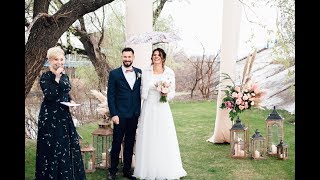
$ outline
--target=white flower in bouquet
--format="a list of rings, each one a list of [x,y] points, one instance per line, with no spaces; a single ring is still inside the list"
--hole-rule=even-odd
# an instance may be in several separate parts
[[[160,102],[167,102],[167,98],[166,94],[169,93],[170,89],[171,81],[170,83],[169,79],[165,80],[161,80],[155,84],[157,90],[161,93]]]

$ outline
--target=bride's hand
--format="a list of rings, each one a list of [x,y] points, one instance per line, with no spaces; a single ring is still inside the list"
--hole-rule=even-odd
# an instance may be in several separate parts
[[[162,97],[163,96],[167,96],[168,93],[163,93],[161,92]]]

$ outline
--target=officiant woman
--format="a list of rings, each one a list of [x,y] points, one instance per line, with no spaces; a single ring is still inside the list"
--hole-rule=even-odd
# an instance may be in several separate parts
[[[59,179],[82,180],[86,179],[80,148],[78,134],[72,120],[71,114],[68,106],[62,104],[59,102],[70,102],[71,100],[69,93],[71,89],[71,84],[67,75],[64,70],[65,58],[64,51],[59,47],[52,47],[47,52],[47,56],[49,64],[49,70],[43,73],[40,78],[40,86],[43,93],[43,100],[40,109],[38,120],[37,148],[36,153],[36,163],[35,178],[36,180]]]

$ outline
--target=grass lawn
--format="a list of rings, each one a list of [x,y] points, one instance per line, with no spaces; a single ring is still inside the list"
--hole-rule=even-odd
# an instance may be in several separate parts
[[[249,158],[245,159],[232,159],[229,154],[230,148],[230,144],[215,144],[205,141],[212,136],[215,123],[216,113],[216,105],[215,101],[201,101],[197,102],[171,102],[171,107],[173,114],[184,168],[187,172],[187,176],[183,178],[184,180],[191,179],[241,179],[245,180],[250,179],[281,179],[288,180],[295,179],[295,126],[291,123],[295,119],[294,115],[290,115],[287,111],[277,110],[280,115],[285,118],[284,127],[285,134],[283,139],[289,148],[289,156],[287,160],[282,161],[275,158],[277,157],[268,157],[264,160],[253,160]],[[254,109],[241,114],[240,118],[244,124],[248,125],[248,118],[250,121],[249,136],[251,137],[257,128],[265,138],[266,134],[266,125],[265,120],[271,112],[271,110],[262,110]],[[27,140],[26,143],[25,153],[26,157],[25,162],[25,179],[29,180],[34,179],[35,163],[35,156],[36,144],[34,140]],[[97,122],[84,125],[78,128],[78,132],[82,135],[85,141],[92,142],[91,132],[98,127]],[[97,170],[93,173],[87,174],[87,180],[105,180],[107,172],[102,170]],[[118,176],[120,180],[122,176]]]

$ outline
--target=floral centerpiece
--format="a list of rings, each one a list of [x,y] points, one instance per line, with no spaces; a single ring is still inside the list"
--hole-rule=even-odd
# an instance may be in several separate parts
[[[223,92],[225,92],[225,96],[222,100],[222,102],[220,106],[220,108],[225,109],[225,108],[230,110],[229,112],[229,116],[231,120],[234,120],[234,118],[244,111],[248,109],[251,109],[253,106],[260,107],[259,103],[262,101],[262,98],[265,93],[259,87],[256,83],[251,83],[251,81],[249,81],[242,87],[239,85],[232,85],[234,86],[229,85],[225,86],[228,88]]]
[[[242,79],[242,83],[239,85],[235,85],[234,81],[232,79],[228,74],[224,73],[221,74],[224,76],[224,80],[228,79],[229,80],[231,81],[233,85],[228,85],[226,86],[225,95],[220,106],[220,108],[225,109],[229,109],[229,116],[231,120],[234,120],[234,118],[244,111],[252,108],[253,107],[257,107],[262,108],[259,103],[263,100],[262,99],[266,93],[262,90],[260,88],[257,83],[252,83],[251,76],[251,70],[256,53],[256,49],[252,56],[248,56],[245,64]]]
[[[167,102],[167,98],[166,94],[170,92],[169,91],[171,83],[169,80],[169,79],[165,80],[162,80],[158,81],[155,85],[156,89],[161,93],[160,98],[160,102]]]

